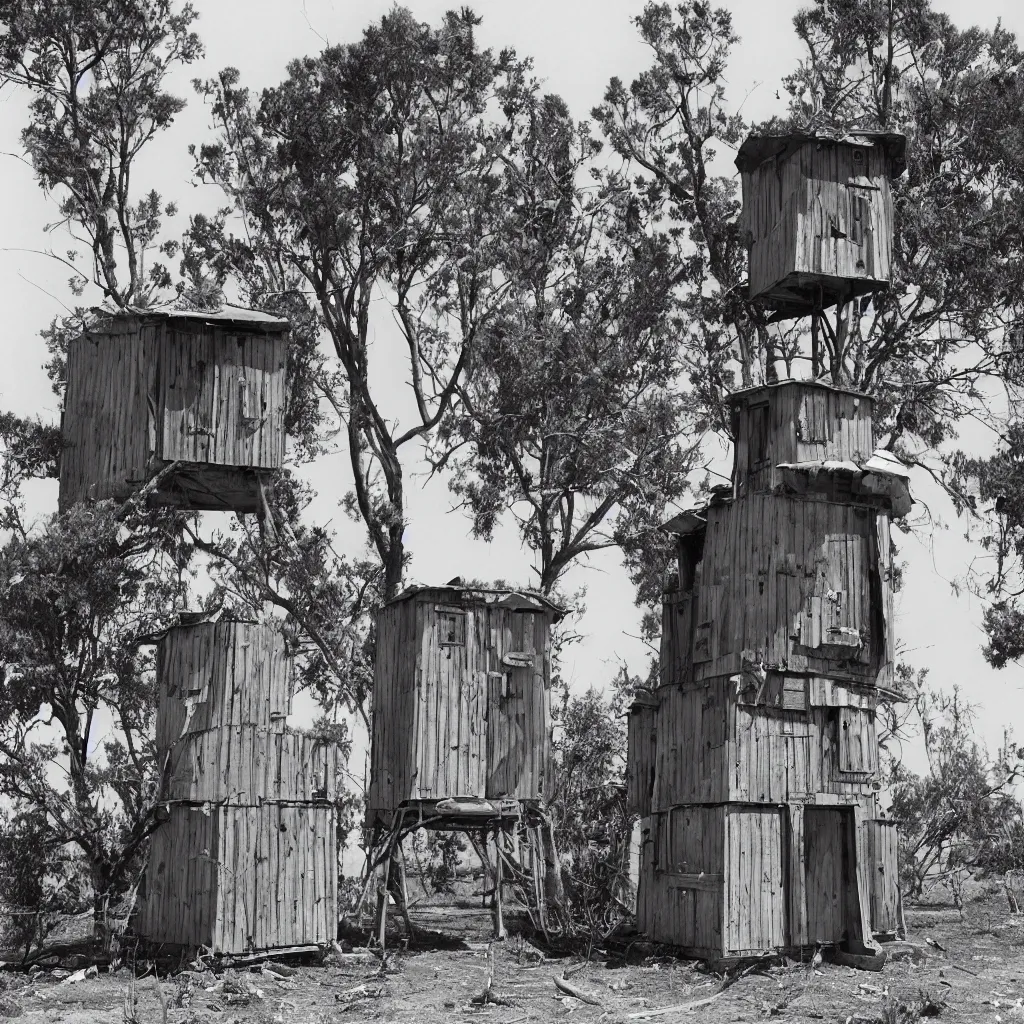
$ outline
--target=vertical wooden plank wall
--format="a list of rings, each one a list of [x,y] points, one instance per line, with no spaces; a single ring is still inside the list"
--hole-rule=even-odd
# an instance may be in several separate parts
[[[834,144],[815,139],[742,173],[743,228],[750,232],[749,289],[752,297],[766,293],[793,275],[805,274],[828,278],[888,282],[891,276],[893,205],[886,157],[881,147]],[[854,149],[864,157],[862,163],[854,163]]]
[[[62,426],[64,445],[60,460],[59,506],[63,510],[84,499],[126,498],[148,477],[148,414],[146,365],[154,347],[154,329],[134,322],[105,324],[103,330],[87,333],[71,341],[68,350],[68,377]]]
[[[699,681],[742,671],[742,651],[753,651],[764,665],[774,670],[818,674],[865,683],[874,682],[886,647],[872,633],[871,597],[875,547],[873,518],[855,506],[757,492],[730,505],[710,508],[695,626],[694,676]]]
[[[154,356],[159,368],[152,398],[157,426],[157,459],[221,465],[278,468],[283,465],[285,442],[284,427],[287,343],[282,333],[241,333],[238,329],[201,321],[163,322]]]
[[[630,710],[627,727],[626,794],[627,813],[644,817],[650,815],[656,774],[657,738],[656,733],[658,718],[659,694],[639,694]]]
[[[154,834],[138,928],[151,942],[207,946],[226,953],[324,943],[334,937],[337,924],[337,873],[335,800],[339,753],[337,747],[285,729],[290,704],[291,669],[280,632],[271,625],[225,621],[172,628],[158,647],[157,747],[165,772],[164,797],[169,803],[169,821]]]

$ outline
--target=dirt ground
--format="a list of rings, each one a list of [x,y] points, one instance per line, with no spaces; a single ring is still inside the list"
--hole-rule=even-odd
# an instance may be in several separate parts
[[[223,1024],[247,1022],[294,1024],[369,1021],[421,1024],[479,1020],[501,1024],[557,1020],[617,1022],[696,1020],[710,1024],[778,1018],[858,1024],[906,1024],[924,1015],[951,1022],[982,1020],[1000,1024],[1024,1023],[1024,915],[1011,916],[1005,896],[992,885],[966,904],[963,915],[949,905],[907,907],[910,944],[901,944],[881,972],[871,973],[824,962],[817,966],[787,962],[754,966],[723,990],[723,976],[710,973],[705,965],[664,956],[636,957],[636,946],[626,962],[595,953],[589,963],[582,956],[547,958],[520,936],[493,946],[493,993],[509,1005],[477,1005],[472,1000],[484,991],[492,960],[488,955],[486,914],[466,911],[458,924],[472,941],[398,950],[381,963],[368,954],[330,955],[326,963],[181,971],[156,981],[152,973],[134,980],[134,1019],[131,1012],[133,974],[124,968],[75,982],[66,970],[37,970],[32,976],[10,967],[0,975],[0,1017],[17,1017],[19,1021],[76,1024],[122,1024],[126,1021]],[[566,973],[570,984],[594,1002],[586,1002],[558,990],[553,979]],[[718,995],[714,1000],[689,1008],[684,1005]],[[442,922],[444,914],[435,910],[432,926]]]

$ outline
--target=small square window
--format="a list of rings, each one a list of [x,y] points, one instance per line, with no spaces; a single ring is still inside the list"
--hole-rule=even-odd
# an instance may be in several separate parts
[[[465,646],[466,620],[465,612],[458,610],[445,609],[437,608],[438,620],[438,642],[440,646]]]

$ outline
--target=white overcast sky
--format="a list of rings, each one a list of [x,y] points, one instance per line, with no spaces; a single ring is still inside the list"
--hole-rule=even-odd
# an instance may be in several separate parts
[[[206,77],[226,66],[239,67],[244,83],[256,90],[279,82],[290,59],[318,51],[326,43],[356,41],[365,25],[392,6],[382,0],[195,0],[206,58],[174,79],[174,90],[190,99],[188,108],[151,147],[138,183],[178,202],[181,213],[167,230],[180,236],[189,213],[216,206],[218,196],[192,184],[188,145],[207,136],[207,113],[188,85],[191,77]],[[1018,737],[1024,740],[1024,671],[1015,666],[998,673],[988,669],[979,653],[981,608],[975,600],[952,593],[950,583],[980,551],[963,538],[966,528],[939,495],[920,481],[917,489],[939,519],[934,530],[900,540],[901,555],[908,563],[905,588],[898,598],[897,633],[913,664],[930,668],[933,681],[947,688],[958,682],[980,709],[979,728],[994,753],[1004,727],[1019,722]],[[509,46],[534,58],[536,72],[549,91],[561,93],[578,119],[586,118],[612,75],[630,81],[649,61],[629,20],[643,8],[640,0],[573,2],[566,0],[484,0],[470,5],[484,18],[478,38],[493,49]],[[4,311],[0,408],[55,420],[58,408],[42,367],[46,353],[38,333],[65,304],[75,304],[66,287],[67,271],[44,257],[16,250],[44,248],[43,227],[57,218],[54,204],[43,197],[27,167],[9,154],[0,156],[0,285]],[[445,482],[410,481],[407,544],[412,554],[411,579],[442,584],[454,575],[526,580],[532,560],[508,529],[491,546],[467,539],[467,519],[453,511]],[[622,659],[637,673],[647,664],[631,587],[615,556],[606,552],[569,575],[568,590],[586,584],[588,609],[579,626],[585,641],[570,650],[566,669],[575,686],[605,685]],[[782,110],[775,93],[800,54],[790,23],[799,3],[726,0],[741,39],[727,76],[732,100],[744,99],[743,113],[758,121]],[[1024,6],[1013,0],[933,0],[960,25],[992,26],[999,20],[1019,36],[1024,35]],[[335,504],[348,487],[342,454],[317,465],[313,477],[322,494],[315,513],[321,521],[331,518],[349,544],[360,545],[360,533],[346,524]],[[18,153],[26,96],[8,89],[0,93],[0,153]],[[383,381],[400,354],[383,326],[374,350],[375,370]],[[39,516],[56,507],[56,485],[48,482],[33,487],[30,507]],[[421,19],[436,24],[451,2],[412,0],[406,4]],[[396,383],[389,396],[395,415],[403,410],[403,390]],[[965,443],[988,444],[983,434],[964,434]],[[60,239],[50,238],[57,252],[70,247]],[[312,709],[299,706],[300,718]]]

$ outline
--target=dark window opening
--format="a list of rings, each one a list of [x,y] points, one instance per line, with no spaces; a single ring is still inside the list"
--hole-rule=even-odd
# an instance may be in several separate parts
[[[748,465],[752,471],[761,468],[769,462],[769,435],[770,423],[768,402],[749,407],[748,414]]]
[[[703,531],[678,537],[679,589],[685,593],[693,591],[698,577],[700,566],[702,560],[705,535]]]

